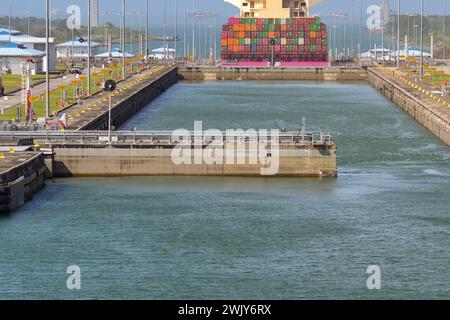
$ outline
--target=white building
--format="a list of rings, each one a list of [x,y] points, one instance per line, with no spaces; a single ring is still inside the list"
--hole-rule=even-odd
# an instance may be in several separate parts
[[[108,59],[110,58],[115,59],[119,59],[123,58],[123,54],[121,50],[117,48],[113,48],[111,52],[106,52],[99,54],[95,55],[95,58],[102,59]],[[135,55],[127,52],[125,52],[125,58],[131,58],[135,57]]]
[[[21,32],[16,30],[12,30],[0,28],[0,48],[3,44],[11,42],[23,44],[24,48],[32,49],[45,52],[46,46],[46,38],[40,38],[26,35]],[[56,50],[54,44],[54,38],[49,38],[49,44],[50,42],[49,51],[49,58],[50,70],[54,70],[56,65]],[[46,70],[45,60],[44,58],[43,72],[47,71]]]
[[[88,41],[80,41],[80,38],[77,38],[70,41],[56,45],[56,55],[58,59],[72,59],[70,58],[79,59],[88,59]],[[92,41],[91,44],[91,51],[93,57],[100,53],[102,45],[96,42]]]
[[[166,48],[166,50],[164,50],[164,48],[160,47],[162,48],[158,48],[151,51],[153,53],[148,57],[150,58],[160,60],[164,60],[162,59],[166,58],[170,60],[174,60],[175,58],[175,49],[171,48]]]
[[[11,42],[9,43],[3,43],[0,48],[0,68],[3,73],[18,74],[22,74],[23,66],[27,61],[32,61],[31,68],[32,74],[35,74],[44,72],[44,64],[45,52],[33,49],[26,48],[23,44]]]

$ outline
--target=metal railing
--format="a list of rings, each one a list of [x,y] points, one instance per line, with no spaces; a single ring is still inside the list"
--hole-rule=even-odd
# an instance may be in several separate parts
[[[330,133],[316,132],[299,133],[291,132],[280,132],[274,136],[269,129],[266,134],[262,134],[257,131],[252,132],[236,133],[228,136],[226,131],[222,132],[222,135],[205,132],[201,133],[180,134],[174,134],[174,131],[115,131],[111,133],[111,142],[116,143],[153,143],[172,144],[196,142],[209,143],[222,140],[221,142],[241,142],[245,143],[266,142],[271,142],[274,138],[278,137],[278,143],[313,144],[333,144]],[[63,131],[59,132],[53,131],[6,131],[0,133],[0,141],[15,141],[23,139],[32,139],[39,142],[46,143],[105,143],[109,142],[109,138],[108,131]]]

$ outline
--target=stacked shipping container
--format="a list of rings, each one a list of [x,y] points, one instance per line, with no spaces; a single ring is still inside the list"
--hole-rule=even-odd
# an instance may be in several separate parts
[[[272,53],[274,62],[326,62],[328,59],[328,37],[326,24],[321,23],[320,18],[269,18],[265,19],[259,18],[229,18],[228,23],[223,26],[222,35],[222,60],[230,62],[257,61],[272,61]]]

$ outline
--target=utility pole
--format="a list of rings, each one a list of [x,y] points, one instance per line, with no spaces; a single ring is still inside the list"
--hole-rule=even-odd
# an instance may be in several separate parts
[[[360,3],[360,21],[359,38],[359,44],[358,48],[359,60],[360,67],[362,67],[362,59],[361,55],[362,51],[362,41],[363,23],[363,1],[361,0]]]
[[[381,34],[382,40],[381,38],[382,49],[381,47],[382,53],[382,60],[384,64],[384,39],[385,21],[385,9],[384,4],[382,1],[382,6],[381,23]]]
[[[446,46],[445,42],[446,38],[446,1],[449,1],[447,0],[443,0],[443,41],[443,58],[445,61],[446,57]]]
[[[88,52],[87,67],[88,71],[87,72],[87,96],[90,97],[91,95],[91,56],[92,52],[91,41],[91,0],[88,0]]]
[[[183,32],[183,56],[185,60],[187,56],[187,45],[186,41],[187,41],[186,29],[186,25],[187,19],[186,20],[187,12],[187,0],[184,0],[184,15]]]
[[[9,21],[8,19],[9,23],[8,21],[9,27],[9,42],[11,42],[11,37],[12,39],[11,32],[11,19],[12,9],[12,5],[11,0],[9,0]]]
[[[424,56],[423,52],[424,48],[424,31],[423,27],[424,11],[424,0],[421,0],[421,50],[420,69],[420,78],[422,81],[424,74],[424,67],[423,69],[424,60],[423,62]]]
[[[146,30],[145,35],[146,33],[145,42],[145,52],[146,62],[148,65],[148,58],[149,52],[148,48],[149,30],[149,0],[146,0]]]
[[[122,32],[122,76],[124,80],[126,76],[126,70],[125,61],[126,57],[125,48],[125,37],[126,17],[126,5],[125,1],[127,0],[122,0],[122,27],[123,25]]]
[[[174,34],[175,40],[174,38],[175,44],[174,43],[175,51],[175,56],[174,54],[175,61],[177,61],[178,51],[178,44],[177,40],[178,35],[177,31],[178,27],[178,0],[175,0],[175,30]]]
[[[165,0],[163,0],[163,38],[164,56],[164,60],[168,59],[167,58],[167,1]]]
[[[50,114],[50,93],[49,72],[49,42],[49,27],[50,9],[49,0],[46,0],[46,59],[45,57],[46,63],[46,118],[49,118]]]
[[[130,53],[133,54],[133,17],[131,17],[130,20]],[[131,16],[135,15],[137,13],[134,11],[130,11],[132,12],[127,13]]]
[[[193,18],[192,25],[192,62],[195,62],[196,55],[195,42],[195,29],[196,15],[195,8],[193,8],[192,14]]]
[[[400,25],[401,7],[401,0],[398,0],[398,7],[397,26],[397,69],[401,68],[400,67]]]
[[[25,14],[27,14],[27,34],[30,35],[30,15],[32,12],[27,10],[26,12],[25,10]]]
[[[100,13],[100,15],[105,17],[105,20],[103,25],[104,29],[104,45],[106,49],[108,46],[108,35],[107,28],[108,30],[107,21],[107,17],[110,15],[108,11],[103,11],[105,12]]]

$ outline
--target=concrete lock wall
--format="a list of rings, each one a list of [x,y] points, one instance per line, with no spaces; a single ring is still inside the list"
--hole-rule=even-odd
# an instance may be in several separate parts
[[[349,69],[333,67],[327,68],[260,68],[230,67],[195,67],[193,68],[179,68],[178,72],[180,80],[193,81],[218,80],[313,80],[336,81],[363,81],[367,79],[367,72],[363,69]]]
[[[147,86],[122,101],[111,109],[112,126],[117,128],[130,119],[133,115],[137,113],[143,108],[178,81],[177,68],[173,68],[162,76],[148,84]],[[108,130],[108,110],[101,115],[80,128],[80,130]]]
[[[44,157],[42,153],[37,153],[33,157],[17,166],[12,168],[7,171],[2,173],[0,178],[2,182],[0,186],[0,213],[8,213],[22,206],[27,201],[31,199],[35,193],[39,191],[44,186],[46,178],[46,173],[47,169],[44,162]]]
[[[368,82],[372,85],[411,116],[413,118],[423,126],[430,131],[446,144],[450,147],[450,125],[447,119],[442,118],[438,114],[434,113],[431,107],[427,106],[425,102],[413,96],[392,82],[384,78],[373,70],[369,70],[368,75]]]
[[[54,146],[55,157],[54,162],[54,176],[59,177],[82,176],[135,176],[167,175],[238,176],[260,176],[262,166],[258,160],[258,164],[249,164],[248,157],[245,164],[223,164],[213,165],[203,164],[197,165],[191,164],[175,165],[171,157],[173,147],[151,146],[142,147],[130,146],[113,147],[73,146]],[[282,146],[280,152],[279,169],[276,175],[281,176],[325,177],[336,177],[337,173],[336,160],[336,147],[332,145],[327,147],[312,147]]]

